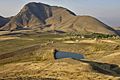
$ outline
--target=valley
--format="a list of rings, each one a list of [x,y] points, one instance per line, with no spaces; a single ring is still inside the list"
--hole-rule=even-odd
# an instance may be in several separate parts
[[[119,38],[102,38],[98,39],[94,38],[80,38],[80,36],[72,35],[64,33],[60,34],[56,33],[42,33],[34,32],[30,31],[32,32],[21,32],[18,34],[12,34],[13,32],[12,33],[4,34],[0,36],[0,79],[4,79],[6,80],[10,79],[14,80],[19,79],[41,79],[49,80],[47,79],[54,80],[68,80],[72,79],[76,80],[80,79],[82,80],[84,78],[85,80],[89,79],[90,80],[107,80],[105,79],[119,80],[120,78],[119,79],[120,74],[113,71],[110,71],[109,66],[107,69],[111,72],[109,73],[104,73],[99,72],[99,68],[98,70],[94,70],[93,66],[97,65],[97,62],[102,63],[103,69],[105,63],[109,63],[106,65],[110,66],[110,64],[114,64],[120,66],[119,60],[120,42]],[[65,59],[51,60],[50,55],[53,51],[55,49],[61,51],[79,53],[84,55],[85,59],[89,60],[89,62],[79,61],[72,59]],[[116,59],[114,59],[114,56],[116,56]],[[119,69],[119,67],[115,69]]]

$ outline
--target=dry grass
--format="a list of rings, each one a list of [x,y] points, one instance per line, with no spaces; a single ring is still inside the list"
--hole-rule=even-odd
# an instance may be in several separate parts
[[[119,56],[120,48],[120,40],[114,40],[110,39],[108,40],[102,39],[96,40],[88,39],[70,40],[67,38],[67,40],[57,36],[58,35],[38,35],[37,33],[37,35],[26,37],[25,36],[20,39],[9,40],[1,41],[0,44],[0,59],[0,63],[4,63],[0,65],[0,79],[13,79],[11,80],[20,79],[24,79],[28,80],[41,79],[52,80],[56,79],[65,80],[109,80],[119,80],[120,78],[117,76],[110,75],[102,73],[96,72],[89,63],[85,63],[78,61],[77,61],[70,59],[63,59],[54,61],[50,54],[51,54],[53,49],[56,49],[62,51],[79,53],[85,55],[85,57],[86,59],[99,61],[110,63],[114,63],[114,62],[118,65],[120,65],[119,60],[120,60]],[[72,41],[73,43],[71,44],[67,43],[63,43],[66,41]],[[63,38],[67,37],[66,36],[63,36]],[[30,39],[31,40],[26,40],[26,39]],[[1,53],[4,52],[4,54]],[[33,46],[36,45],[38,46]],[[3,58],[4,56],[4,60]]]
[[[19,39],[19,37],[12,37],[4,36],[0,36],[0,41],[9,40],[15,39]]]
[[[27,77],[25,78],[29,77],[34,78],[35,76],[38,80],[41,77],[46,78],[50,78],[64,80],[72,80],[70,79],[77,80],[83,80],[81,79],[88,80],[105,80],[109,79],[114,80],[118,79],[118,77],[108,76],[110,75],[105,75],[100,73],[94,72],[90,66],[88,64],[77,61],[76,61],[69,59],[63,59],[65,60],[60,60],[53,62],[46,61],[44,62],[31,62],[15,63],[7,64],[3,66],[0,67],[0,78],[7,78],[5,79],[14,77],[18,78],[20,77],[22,78]]]

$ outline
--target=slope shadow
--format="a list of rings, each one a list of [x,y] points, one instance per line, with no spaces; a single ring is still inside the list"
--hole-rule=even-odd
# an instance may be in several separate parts
[[[120,37],[120,30],[116,30],[116,31]]]
[[[101,73],[107,75],[118,77],[120,77],[120,67],[118,65],[114,64],[104,63],[92,61],[83,60],[79,60],[86,63],[87,63],[91,66],[93,70],[99,73]]]

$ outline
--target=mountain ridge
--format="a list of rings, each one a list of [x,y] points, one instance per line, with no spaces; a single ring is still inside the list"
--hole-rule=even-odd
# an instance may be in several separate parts
[[[10,21],[0,28],[2,30],[14,30],[29,29],[38,29],[38,28],[43,31],[58,30],[65,32],[73,32],[88,33],[90,32],[94,33],[111,34],[117,34],[117,32],[112,28],[95,18],[91,16],[78,16],[73,12],[65,8],[56,6],[51,6],[46,4],[40,3],[33,2],[26,4],[20,11],[17,15],[11,18]]]

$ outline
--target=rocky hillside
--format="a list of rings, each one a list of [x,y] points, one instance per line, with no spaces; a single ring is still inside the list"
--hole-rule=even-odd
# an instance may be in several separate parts
[[[41,3],[37,3],[34,2],[26,4],[16,16],[12,17],[12,18],[6,25],[1,28],[1,30],[13,30],[30,29],[38,29],[38,28],[43,31],[54,31],[56,30],[66,32],[73,32],[86,33],[90,33],[90,32],[94,33],[111,34],[117,34],[115,30],[108,26],[103,23],[95,18],[90,16],[77,16],[71,11],[65,8],[56,6],[52,6],[45,4]]]

